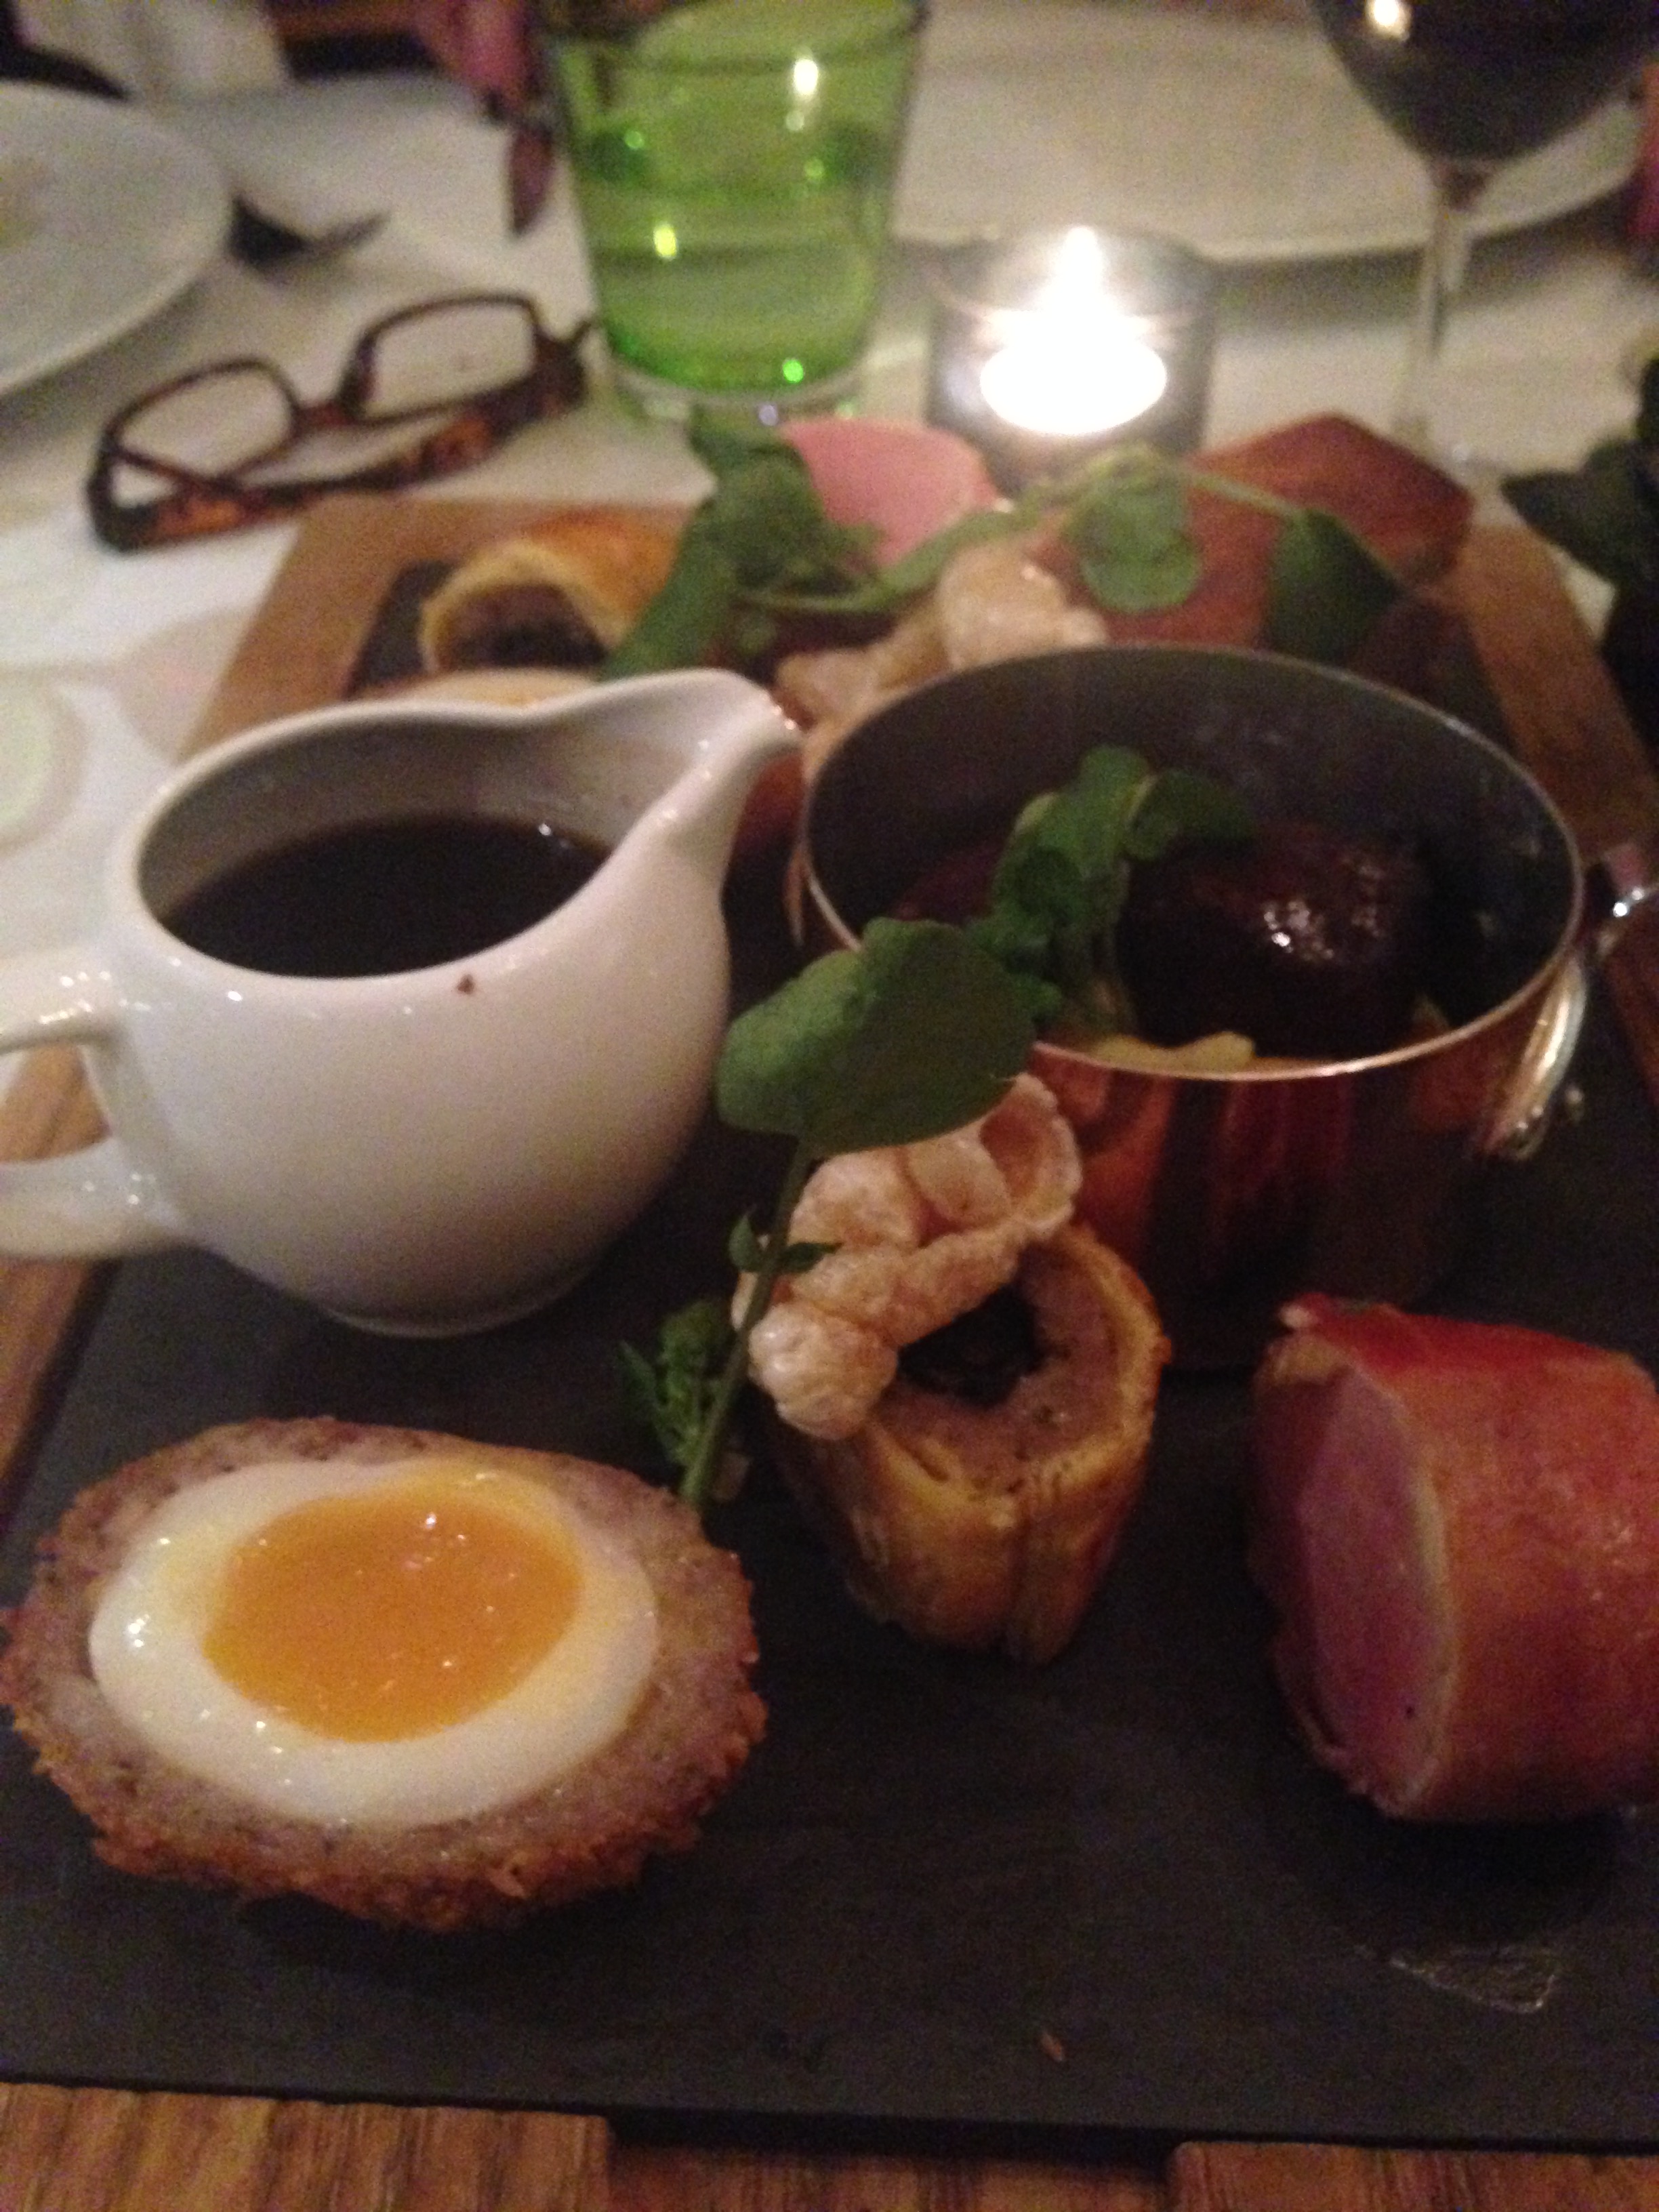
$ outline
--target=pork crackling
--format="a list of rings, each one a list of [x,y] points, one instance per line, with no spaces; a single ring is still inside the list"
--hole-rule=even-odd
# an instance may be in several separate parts
[[[1054,1234],[1068,1221],[1082,1173],[1075,1141],[1048,1088],[1023,1073],[992,1112],[963,1128],[916,1143],[838,1155],[822,1163],[807,1182],[791,1220],[790,1239],[830,1248],[805,1273],[784,1277],[750,1340],[750,1370],[786,1423],[826,1441],[848,1437],[860,1427],[897,1372],[899,1352],[971,1310],[1013,1279],[1024,1249]],[[746,1308],[752,1279],[744,1277],[733,1300],[734,1317]]]
[[[849,1593],[865,1609],[927,1642],[1041,1663],[1065,1648],[1090,1605],[1141,1486],[1166,1342],[1147,1290],[1124,1261],[1069,1218],[1082,1174],[1074,1138],[1047,1086],[1023,1073],[993,1112],[965,1127],[920,1143],[836,1156],[814,1171],[793,1214],[791,1240],[830,1247],[804,1273],[788,1277],[749,1340],[753,1375],[776,1407],[769,1429],[777,1462],[805,1518],[838,1562]],[[977,1362],[951,1329],[977,1316],[987,1323]],[[1025,1328],[1004,1328],[1011,1310],[1024,1314]]]

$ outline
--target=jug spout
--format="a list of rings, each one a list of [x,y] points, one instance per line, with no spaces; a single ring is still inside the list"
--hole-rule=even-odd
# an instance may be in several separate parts
[[[726,865],[747,799],[766,765],[799,749],[799,734],[764,689],[742,677],[711,669],[678,678],[692,757],[688,767],[663,802],[658,817],[670,840],[699,867],[718,875]]]

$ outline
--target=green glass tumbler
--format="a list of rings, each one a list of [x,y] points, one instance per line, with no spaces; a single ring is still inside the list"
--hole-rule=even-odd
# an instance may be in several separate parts
[[[690,0],[622,36],[580,36],[550,28],[544,33],[600,314],[618,384],[652,413],[680,417],[700,401],[773,417],[834,406],[854,392],[880,294],[892,193],[926,0]]]

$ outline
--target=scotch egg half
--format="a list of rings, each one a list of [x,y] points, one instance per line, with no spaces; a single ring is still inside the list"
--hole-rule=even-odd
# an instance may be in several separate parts
[[[471,1819],[532,1796],[587,1759],[623,1732],[653,1669],[660,1632],[650,1577],[627,1548],[547,1485],[459,1454],[368,1462],[295,1457],[245,1465],[179,1489],[149,1516],[98,1601],[88,1635],[91,1674],[109,1705],[166,1761],[272,1813],[325,1824],[414,1826]]]

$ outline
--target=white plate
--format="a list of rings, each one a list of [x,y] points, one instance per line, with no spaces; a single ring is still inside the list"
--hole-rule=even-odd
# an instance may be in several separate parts
[[[118,337],[167,305],[201,275],[222,246],[230,216],[229,191],[211,159],[141,112],[123,103],[25,84],[0,83],[0,396],[9,393]]]
[[[1403,250],[1422,243],[1427,223],[1423,167],[1367,108],[1316,32],[1297,25],[1177,11],[1121,0],[945,1],[933,15],[915,98],[896,218],[901,237],[937,246],[989,232],[1084,222],[1176,235],[1223,264],[1273,263]],[[1632,105],[1615,100],[1565,139],[1499,173],[1475,220],[1477,235],[1522,228],[1579,207],[1615,189],[1632,173],[1638,129]]]

